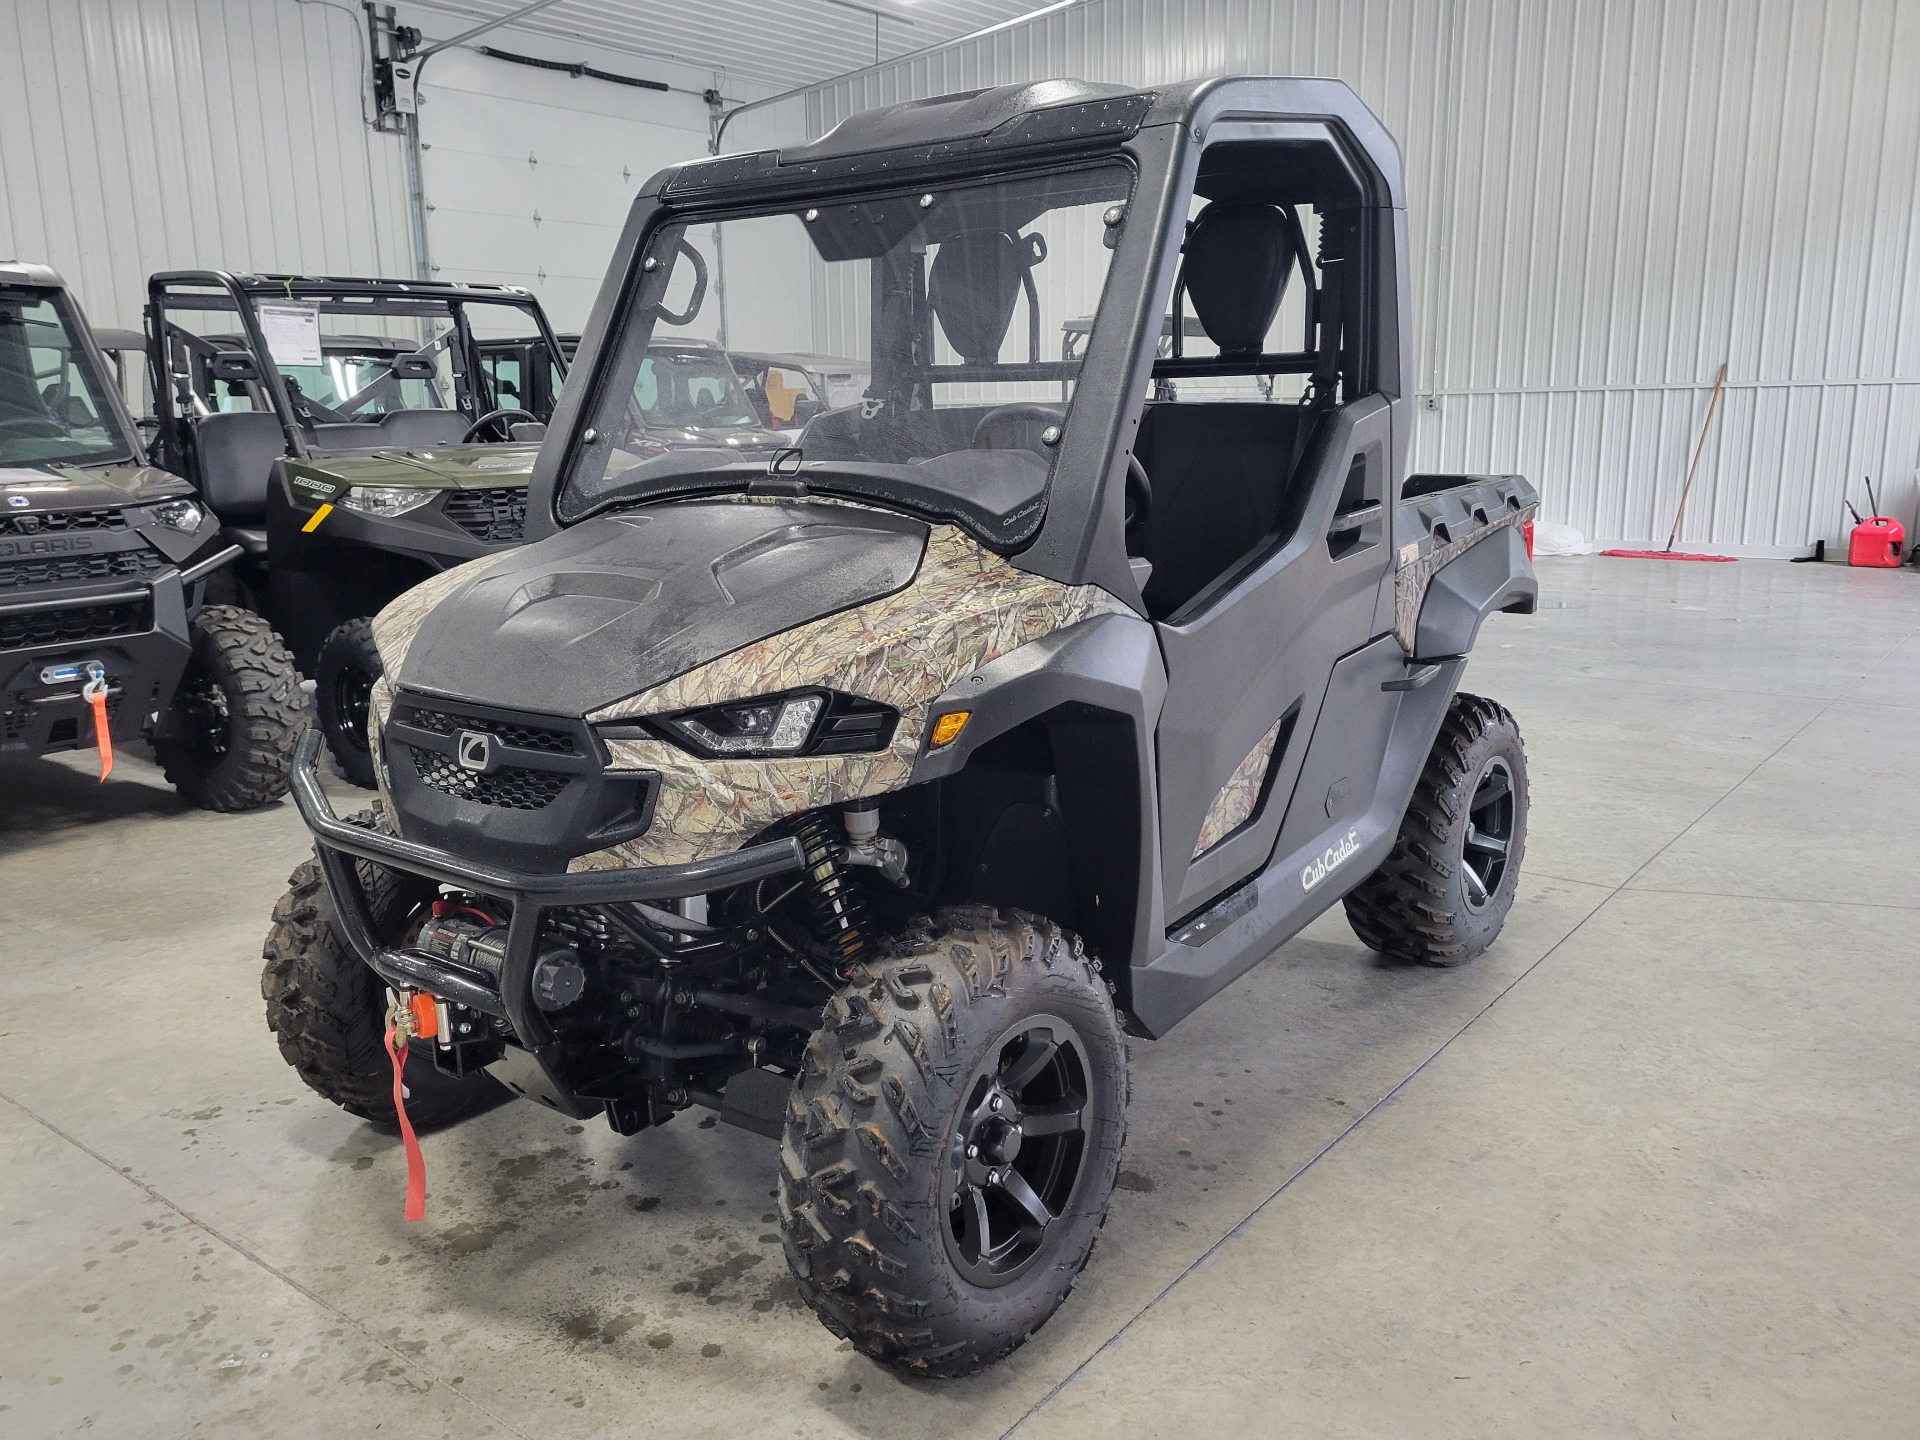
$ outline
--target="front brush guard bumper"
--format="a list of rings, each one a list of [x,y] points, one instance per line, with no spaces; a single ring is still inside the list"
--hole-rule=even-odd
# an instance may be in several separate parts
[[[451,852],[339,819],[319,785],[316,766],[322,736],[310,728],[298,741],[291,776],[292,798],[315,839],[318,858],[332,899],[336,926],[361,959],[393,987],[425,990],[475,1010],[506,1019],[522,1047],[535,1051],[550,1042],[553,1034],[532,998],[531,985],[543,913],[549,909],[619,902],[674,900],[729,888],[801,869],[806,862],[799,841],[791,837],[752,846],[715,859],[673,866],[641,867],[554,874],[526,873],[468,861]],[[353,860],[357,858],[513,903],[505,955],[497,978],[458,968],[423,950],[382,945]]]

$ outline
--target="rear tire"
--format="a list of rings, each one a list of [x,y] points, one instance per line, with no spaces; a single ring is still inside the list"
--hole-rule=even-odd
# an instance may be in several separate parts
[[[387,1129],[398,1128],[392,1093],[392,1064],[384,1045],[387,987],[333,928],[331,899],[317,861],[306,861],[292,872],[288,890],[274,906],[272,926],[263,948],[262,990],[268,1027],[276,1036],[281,1055],[311,1089],[354,1115]],[[484,1072],[455,1078],[434,1068],[432,1041],[413,1040],[405,1075],[408,1119],[420,1130],[445,1126],[505,1099],[508,1092]],[[357,860],[376,925],[387,931],[438,890],[434,882]],[[383,816],[364,811],[352,820],[392,833]]]
[[[907,936],[888,960],[863,970],[830,1002],[788,1106],[778,1199],[784,1244],[800,1293],[829,1330],[892,1369],[914,1375],[949,1378],[978,1372],[1021,1345],[1068,1298],[1104,1222],[1124,1140],[1128,1087],[1124,1042],[1107,989],[1076,937],[1037,917],[972,907],[945,911]]]
[[[1392,958],[1446,966],[1460,965],[1484,952],[1499,935],[1513,900],[1524,854],[1528,809],[1527,757],[1512,714],[1491,700],[1463,693],[1454,696],[1404,817],[1394,849],[1380,868],[1344,899],[1348,920],[1363,944]]]
[[[383,675],[383,666],[368,619],[356,617],[337,626],[324,640],[316,664],[315,702],[320,730],[345,779],[364,789],[376,788],[375,765],[369,742],[368,717],[373,684]]]
[[[206,605],[191,620],[192,653],[174,695],[163,736],[154,741],[154,751],[168,782],[185,798],[201,808],[223,813],[252,809],[286,795],[295,742],[309,722],[309,712],[292,657],[271,627],[257,614],[231,606]]]

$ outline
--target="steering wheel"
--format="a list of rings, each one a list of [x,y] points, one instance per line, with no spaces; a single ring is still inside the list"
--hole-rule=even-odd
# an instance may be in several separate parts
[[[495,425],[495,433],[499,443],[511,443],[512,438],[503,422],[513,418],[539,424],[538,417],[523,409],[516,407],[507,407],[490,411],[476,419],[467,429],[459,443],[463,445],[474,443],[484,428]]]
[[[0,420],[0,431],[23,431],[27,436],[43,438],[62,438],[67,433],[54,420],[33,416]]]
[[[1046,445],[1040,434],[1046,428],[1064,426],[1065,414],[1062,407],[1036,402],[1016,402],[995,407],[982,416],[973,433],[972,446],[977,449],[1041,449]],[[999,428],[1009,428],[1022,427],[1020,443],[1012,446],[994,444],[991,432]]]
[[[1129,454],[1125,489],[1125,523],[1128,529],[1141,524],[1150,518],[1152,508],[1152,493],[1151,482],[1137,456]]]

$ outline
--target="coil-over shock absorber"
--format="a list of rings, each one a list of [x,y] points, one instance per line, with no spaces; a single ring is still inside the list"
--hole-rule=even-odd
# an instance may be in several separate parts
[[[868,905],[848,873],[843,854],[848,838],[842,825],[832,812],[816,811],[799,818],[791,833],[800,841],[806,860],[805,893],[815,935],[831,951],[836,967],[843,972],[874,954],[876,937]]]

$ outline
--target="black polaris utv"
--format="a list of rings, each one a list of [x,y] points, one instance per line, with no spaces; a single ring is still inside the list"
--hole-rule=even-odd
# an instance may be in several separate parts
[[[779,1138],[780,1221],[800,1291],[830,1329],[890,1366],[941,1377],[975,1371],[1023,1342],[1068,1295],[1106,1213],[1126,1126],[1125,1031],[1156,1037],[1339,901],[1365,944],[1401,959],[1455,965],[1494,941],[1515,895],[1528,815],[1525,754],[1508,713],[1455,687],[1486,615],[1532,609],[1537,588],[1520,536],[1537,496],[1520,477],[1417,476],[1403,483],[1412,387],[1403,182],[1395,144],[1347,87],[1323,80],[1226,78],[1135,92],[1065,81],[989,90],[857,115],[815,143],[669,168],[639,197],[533,475],[526,548],[430,581],[375,619],[386,675],[373,723],[385,809],[342,821],[314,785],[311,741],[295,766],[296,798],[319,846],[275,911],[262,987],[283,1054],[318,1092],[376,1122],[396,1119],[378,1036],[393,1013],[415,1120],[448,1123],[507,1087],[557,1112],[636,1132],[696,1104]],[[797,446],[761,463],[706,446],[651,449],[633,412],[633,375],[659,332],[703,314],[700,251],[724,258],[727,313],[770,351],[864,355],[872,377],[860,402],[813,417]],[[1072,358],[1043,355],[1042,340],[1089,313],[1097,318]]]
[[[300,668],[314,678],[319,726],[347,778],[370,788],[375,783],[365,724],[371,688],[380,671],[367,620],[392,598],[434,573],[519,543],[537,432],[552,410],[499,392],[479,357],[487,333],[533,334],[521,343],[563,377],[567,361],[535,297],[519,287],[373,279],[245,275],[182,270],[150,277],[146,340],[157,416],[156,459],[191,481],[244,553],[231,575],[230,597],[263,613],[285,634]]]
[[[208,586],[241,552],[220,540],[218,523],[179,477],[149,466],[113,371],[58,274],[42,266],[0,261],[0,763],[98,747],[103,781],[111,768],[114,743],[148,739],[169,781],[190,802],[218,812],[251,808],[285,795],[295,738],[306,723],[306,704],[291,657],[260,616],[207,601]]]

